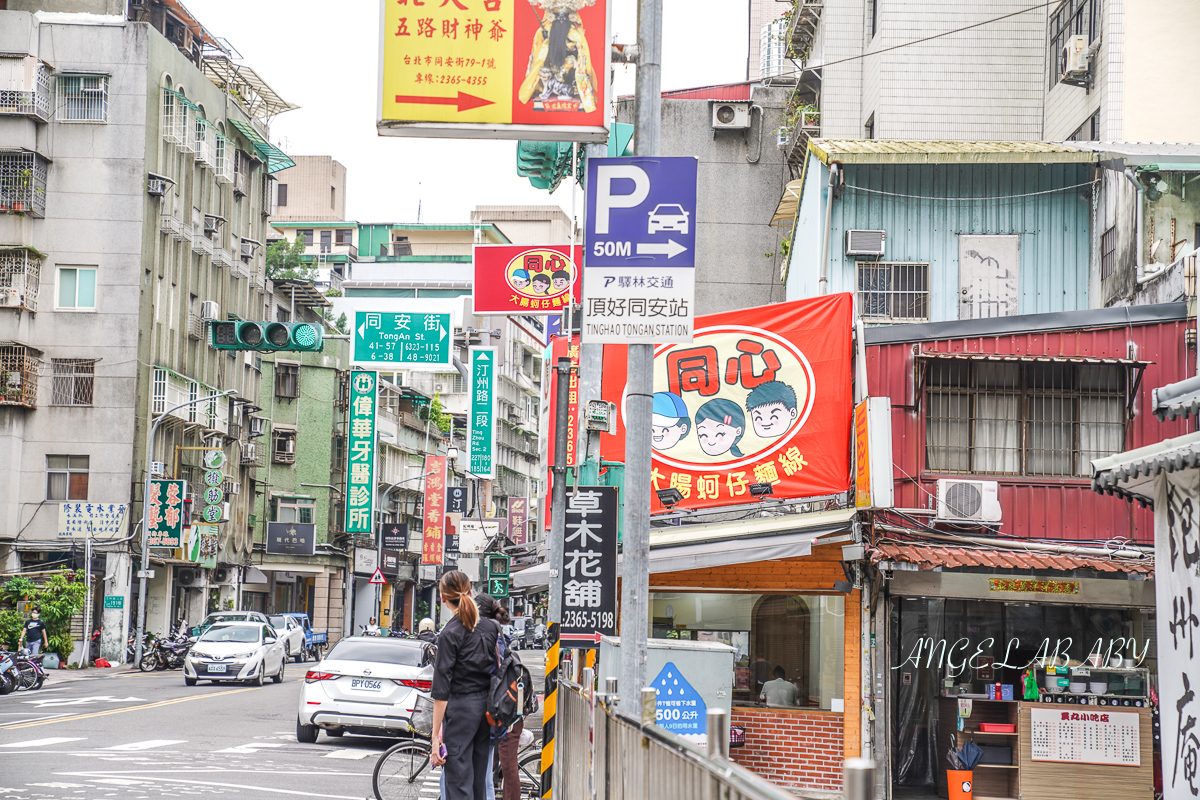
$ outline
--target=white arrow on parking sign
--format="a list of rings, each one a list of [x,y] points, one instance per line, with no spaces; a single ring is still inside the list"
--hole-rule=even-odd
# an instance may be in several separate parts
[[[666,244],[654,243],[637,243],[637,253],[640,255],[660,255],[664,254],[671,258],[687,251],[687,247],[673,240],[669,240]]]

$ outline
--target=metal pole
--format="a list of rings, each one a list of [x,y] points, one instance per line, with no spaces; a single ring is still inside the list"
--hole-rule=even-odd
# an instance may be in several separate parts
[[[653,345],[637,344],[628,346],[628,390],[625,409],[626,451],[621,609],[621,665],[620,684],[624,708],[631,711],[643,701],[640,695],[646,683],[647,629],[649,621],[649,546],[650,496],[645,487],[651,486],[651,430],[653,379]],[[661,100],[662,0],[638,0],[638,41],[641,57],[637,68],[635,98],[636,109],[635,146],[637,156],[658,156]]]
[[[640,690],[641,719],[643,724],[654,724],[656,720],[657,691],[651,687],[645,687]]]
[[[595,773],[595,709],[596,699],[594,670],[590,668],[584,668],[582,675],[583,686],[588,703],[588,753],[587,776],[587,793],[589,800],[595,800],[596,796]]]
[[[550,594],[548,606],[548,621],[561,622],[561,595],[562,579],[561,574],[563,554],[565,523],[567,457],[569,437],[569,401],[571,362],[569,358],[559,358],[555,366],[556,382],[555,433],[550,537],[547,546],[550,581]],[[566,332],[570,342],[570,331]]]
[[[153,422],[148,436],[145,468],[146,476],[144,483],[142,500],[143,510],[141,540],[141,564],[139,584],[138,620],[135,635],[134,666],[140,665],[142,655],[146,605],[148,554],[148,524],[149,510],[148,499],[150,495],[151,473],[150,467],[152,460],[154,436],[161,421],[180,408],[234,394],[236,390],[231,389],[217,394],[191,400],[166,410]]]
[[[872,800],[874,793],[874,783],[875,763],[872,759],[858,758],[850,758],[845,761],[843,787],[845,800]]]
[[[85,614],[84,639],[82,650],[78,665],[82,667],[90,656],[90,647],[92,627],[92,607],[93,599],[91,565],[92,528],[90,524],[85,539],[85,575],[86,599],[84,609]]]
[[[718,708],[707,710],[707,728],[706,751],[709,758],[729,759],[729,716],[727,710]]]

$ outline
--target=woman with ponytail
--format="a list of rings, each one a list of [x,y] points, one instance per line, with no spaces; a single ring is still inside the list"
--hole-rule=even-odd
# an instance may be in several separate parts
[[[488,692],[490,688],[492,670],[496,663],[496,646],[501,627],[494,620],[481,618],[472,596],[470,580],[465,573],[455,570],[442,576],[439,588],[442,599],[454,615],[439,636],[432,691],[434,712],[431,761],[436,766],[445,765],[445,800],[485,800],[487,782],[491,780],[489,758],[491,728],[486,717]]]

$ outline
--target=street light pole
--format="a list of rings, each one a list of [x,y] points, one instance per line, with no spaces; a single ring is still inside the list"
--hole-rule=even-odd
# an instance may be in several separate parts
[[[231,389],[220,393],[187,401],[164,411],[152,424],[148,437],[145,468],[146,474],[143,490],[143,508],[141,542],[141,565],[139,583],[138,619],[135,638],[134,665],[139,665],[142,658],[147,589],[149,497],[152,474],[151,467],[155,433],[161,421],[174,412],[181,408],[235,394],[236,390]]]

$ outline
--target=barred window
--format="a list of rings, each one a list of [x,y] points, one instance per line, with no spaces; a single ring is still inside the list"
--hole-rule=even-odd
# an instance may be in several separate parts
[[[47,501],[84,501],[88,500],[89,456],[47,455]]]
[[[298,364],[276,363],[275,368],[275,396],[281,398],[299,398],[300,368]]]
[[[1111,276],[1116,270],[1116,227],[1113,226],[1103,233],[1101,241],[1101,278],[1105,279]]]
[[[52,359],[52,406],[93,406],[93,399],[96,361],[87,359]]]
[[[1125,440],[1125,367],[1114,364],[1082,364],[1036,361],[1018,362],[957,359],[931,359],[926,379],[926,435],[927,469],[932,472],[957,474],[970,473],[1040,476],[1084,476],[1090,474],[1090,460],[1122,451]]]
[[[57,116],[58,122],[107,122],[107,108],[109,75],[59,75],[58,80],[58,95]]]
[[[273,430],[272,444],[273,460],[276,463],[295,463],[297,432],[293,429],[277,429]]]
[[[857,263],[858,277],[858,297],[860,313],[867,321],[923,322],[929,319],[929,302],[928,263],[908,263],[861,261]]]

